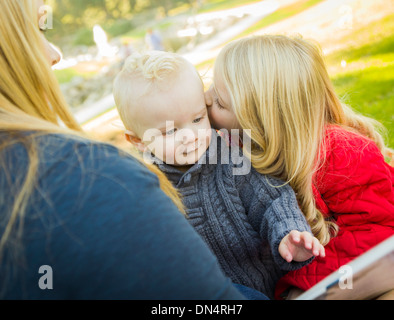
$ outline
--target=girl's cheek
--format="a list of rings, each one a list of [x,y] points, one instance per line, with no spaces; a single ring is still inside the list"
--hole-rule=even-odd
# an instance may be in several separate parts
[[[214,112],[214,109],[213,111],[214,107],[209,107],[208,110],[208,117],[211,122],[215,120],[214,117],[215,110]]]
[[[215,109],[217,108],[211,107],[208,112],[208,116],[212,126],[216,128],[214,129],[218,129],[217,127],[219,126],[222,121],[222,117],[220,117],[220,112]]]
[[[221,129],[231,130],[232,129],[231,124],[231,116],[230,116],[228,111],[222,111],[219,115],[219,113],[214,117],[214,121],[216,128],[216,129],[220,130]]]

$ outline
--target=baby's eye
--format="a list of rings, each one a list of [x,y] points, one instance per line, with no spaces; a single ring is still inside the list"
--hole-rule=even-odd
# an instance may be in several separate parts
[[[202,121],[203,117],[199,117],[201,118],[198,118],[194,120],[193,121],[194,124],[198,123]]]
[[[170,130],[165,133],[167,135],[173,135],[176,131],[178,129],[175,128],[171,130]]]

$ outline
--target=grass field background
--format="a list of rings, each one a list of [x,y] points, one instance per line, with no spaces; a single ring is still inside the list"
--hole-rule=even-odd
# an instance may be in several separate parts
[[[347,43],[351,38],[356,45],[352,45],[346,48],[327,55],[326,59],[330,74],[337,92],[341,97],[343,101],[351,106],[361,114],[374,118],[383,124],[387,130],[386,142],[389,147],[394,148],[394,36],[394,15],[389,15],[384,19],[371,24],[353,32],[350,36],[342,40]]]
[[[334,49],[325,55],[328,70],[337,92],[341,99],[359,113],[377,120],[383,124],[387,130],[385,139],[388,146],[394,149],[394,29],[394,19],[393,6],[383,6],[392,0],[379,0],[383,5],[381,10],[388,12],[384,18],[368,23],[360,23],[354,24],[351,31],[344,36],[336,38]],[[302,13],[325,2],[321,0],[298,0],[280,8],[276,11],[241,33],[234,35],[234,39],[263,31],[268,27],[278,22],[297,17]],[[258,1],[222,0],[205,1],[204,7],[201,12],[229,9],[242,5],[253,3]],[[87,79],[95,74],[82,71],[75,68],[56,71],[57,77],[61,83],[67,82],[75,76],[82,76]],[[212,67],[215,59],[209,59],[195,67],[200,70]],[[188,10],[185,6],[174,10],[174,15],[183,14]],[[138,37],[139,31],[130,32]],[[130,36],[129,32],[126,36]]]

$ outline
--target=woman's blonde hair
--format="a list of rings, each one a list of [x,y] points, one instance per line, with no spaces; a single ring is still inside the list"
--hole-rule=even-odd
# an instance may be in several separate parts
[[[39,30],[37,1],[27,0],[2,0],[0,4],[0,132],[14,133],[30,131],[36,133],[33,137],[41,134],[54,133],[86,137],[81,127],[68,109],[56,78],[47,60],[42,34]],[[17,134],[0,142],[0,154],[13,144],[20,143],[26,146],[29,157],[29,166],[27,170],[27,174],[22,177],[15,177],[15,180],[24,182],[15,195],[13,203],[6,207],[7,212],[3,212],[5,230],[0,239],[0,260],[3,249],[12,231],[21,236],[23,222],[19,223],[17,232],[14,228],[18,219],[22,220],[29,204],[29,200],[33,192],[37,170],[40,161],[34,141],[25,141],[22,135]],[[182,203],[177,192],[163,174],[152,165],[148,168],[159,177],[161,188],[179,207],[183,211]],[[0,168],[7,175],[7,163],[3,157],[0,160]],[[142,163],[142,159],[138,158]]]
[[[335,124],[360,133],[374,140],[380,148],[384,148],[382,136],[374,129],[378,122],[357,114],[349,107],[341,103],[335,92],[327,72],[320,48],[315,44],[300,37],[290,37],[282,35],[262,35],[242,39],[228,44],[221,51],[215,63],[214,76],[222,80],[230,95],[233,108],[241,127],[252,130],[252,147],[249,156],[253,165],[260,173],[273,175],[286,181],[295,190],[299,204],[314,234],[323,244],[327,244],[332,236],[337,232],[337,225],[332,221],[328,221],[316,207],[313,192],[313,175],[323,162],[324,152],[319,152],[324,146],[324,131],[327,124]]]

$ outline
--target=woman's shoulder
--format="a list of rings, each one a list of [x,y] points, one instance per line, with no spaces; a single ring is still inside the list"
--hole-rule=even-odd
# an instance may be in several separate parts
[[[82,150],[86,149],[92,151],[112,153],[122,153],[122,150],[118,148],[114,145],[100,141],[93,140],[87,137],[77,135],[67,134],[46,134],[42,135],[31,136],[36,139],[37,144],[42,151],[48,150],[54,153],[59,152],[63,152],[68,153],[69,150]]]
[[[110,165],[112,160],[113,162],[124,161],[129,163],[129,165],[134,165],[145,168],[136,158],[126,151],[119,148],[112,144],[94,140],[76,135],[52,134],[47,134],[49,135],[38,136],[36,140],[38,148],[40,160],[46,160],[52,162],[67,162],[71,163],[76,162],[83,164],[89,164],[90,166],[99,168],[105,164]]]
[[[48,134],[33,132],[21,132],[11,135],[9,134],[0,136],[0,140],[4,140],[13,141],[6,150],[2,151],[2,155],[11,171],[10,175],[18,175],[25,171],[29,163],[37,161],[38,178],[48,181],[49,177],[58,180],[69,180],[73,178],[78,179],[78,176],[99,176],[116,177],[122,180],[124,175],[128,176],[133,175],[135,179],[143,179],[149,176],[155,177],[141,162],[129,153],[110,144],[98,141],[92,140],[86,137],[70,134],[66,134],[52,133]],[[36,157],[35,161],[32,157]]]
[[[17,131],[13,132],[0,132],[0,141],[9,146],[9,150],[27,149],[34,148],[40,153],[49,153],[54,155],[66,153],[70,150],[88,148],[96,150],[109,150],[113,151],[118,150],[116,146],[106,143],[100,141],[96,141],[78,134],[67,133],[52,133],[29,131]]]

